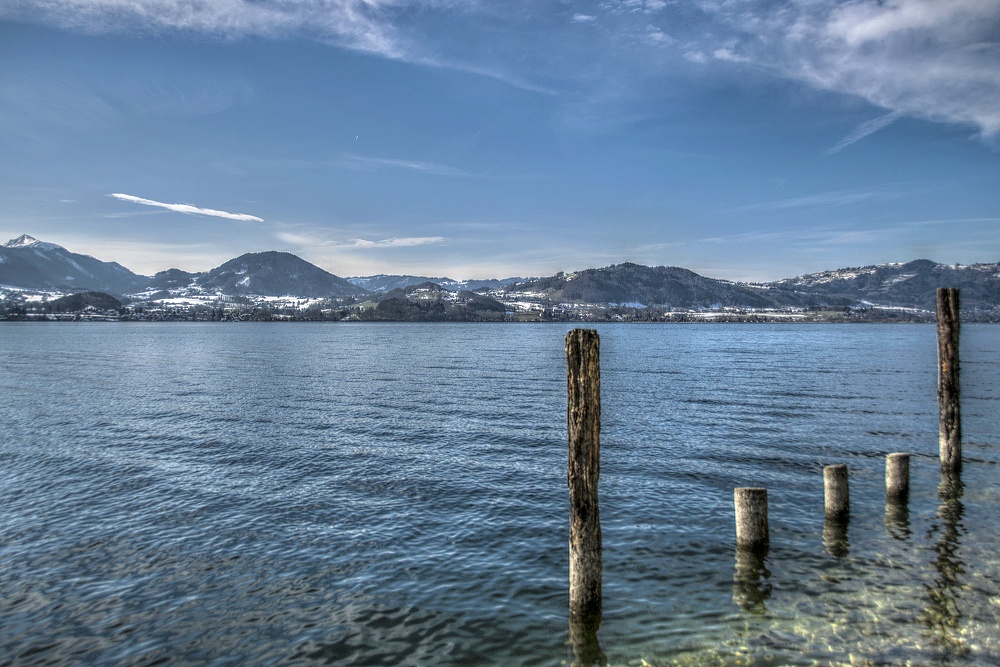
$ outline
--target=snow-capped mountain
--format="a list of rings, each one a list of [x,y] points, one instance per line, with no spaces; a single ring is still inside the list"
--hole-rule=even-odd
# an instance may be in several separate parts
[[[134,273],[115,262],[104,262],[93,257],[71,252],[58,245],[40,241],[28,235],[23,235],[0,246],[0,285],[38,289],[50,289],[72,292],[93,290],[118,294],[123,294],[140,289],[149,279]]]

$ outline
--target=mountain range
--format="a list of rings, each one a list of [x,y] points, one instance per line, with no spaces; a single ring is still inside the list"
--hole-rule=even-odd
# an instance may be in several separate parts
[[[963,309],[1000,309],[1000,264],[944,265],[927,260],[828,271],[765,283],[737,283],[705,277],[680,267],[651,267],[629,263],[533,279],[514,278],[474,281],[387,274],[343,279],[290,253],[272,251],[244,254],[206,272],[194,273],[172,268],[150,277],[136,274],[116,262],[107,262],[23,235],[0,246],[0,287],[71,294],[86,291],[106,292],[127,301],[151,301],[182,296],[217,297],[276,296],[382,301],[397,299],[383,308],[402,308],[399,299],[415,300],[413,294],[426,294],[430,288],[454,294],[476,292],[505,303],[532,301],[536,303],[618,305],[636,308],[721,308],[855,307],[868,305],[934,310],[936,287],[961,287]],[[459,301],[476,304],[474,295],[465,295]],[[496,308],[483,301],[479,306]]]

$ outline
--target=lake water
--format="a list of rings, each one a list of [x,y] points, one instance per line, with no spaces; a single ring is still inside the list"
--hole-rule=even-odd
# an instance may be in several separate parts
[[[564,325],[222,324],[9,324],[0,327],[0,664],[383,665],[561,665],[574,660],[569,640]],[[927,325],[704,325],[601,325],[603,411],[601,501],[604,542],[604,611],[599,644],[612,665],[799,665],[1000,664],[1000,327],[966,325],[962,337],[964,456],[961,488],[938,488],[935,329]],[[767,486],[770,496],[771,550],[749,580],[736,572],[732,496],[736,486]],[[822,467],[833,462],[850,466],[852,514],[846,534],[824,529]],[[887,512],[884,497],[884,454],[912,452],[909,512]]]

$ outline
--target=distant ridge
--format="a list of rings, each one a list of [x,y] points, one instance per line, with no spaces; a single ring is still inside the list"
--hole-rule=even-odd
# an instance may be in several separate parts
[[[762,289],[701,276],[689,270],[676,267],[651,267],[629,263],[625,263],[598,269],[589,269],[568,274],[561,273],[551,277],[531,280],[508,285],[497,291],[509,298],[536,296],[543,296],[554,302],[579,303],[625,304],[635,307],[679,307],[683,308],[724,306],[735,306],[765,308],[776,306],[773,297]]]
[[[196,274],[172,268],[150,277],[135,274],[121,265],[70,252],[63,247],[23,235],[0,246],[0,287],[43,290],[59,294],[98,291],[139,301],[196,296],[200,298],[261,296],[342,299],[414,298],[413,288],[430,282],[434,289],[456,295],[473,291],[508,304],[524,301],[556,307],[560,304],[588,304],[637,308],[686,309],[741,308],[745,309],[895,307],[933,311],[937,287],[962,288],[962,309],[1000,309],[1000,264],[946,265],[927,260],[831,270],[765,283],[739,283],[709,278],[680,267],[650,266],[626,263],[533,279],[513,278],[471,281],[384,274],[343,279],[290,253],[273,251],[244,254],[209,271]],[[477,311],[497,308],[492,302],[475,303]],[[452,297],[440,299],[451,303]]]
[[[828,271],[767,283],[766,287],[779,293],[787,294],[791,300],[805,298],[822,299],[852,303],[868,302],[891,306],[915,307],[931,310],[936,309],[936,288],[941,287],[956,287],[962,290],[962,308],[993,307],[1000,305],[1000,264],[946,265],[923,259],[902,264],[877,265]]]

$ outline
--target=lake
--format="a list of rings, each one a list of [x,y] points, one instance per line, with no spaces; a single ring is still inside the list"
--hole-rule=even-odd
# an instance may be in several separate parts
[[[574,660],[568,632],[568,495],[566,480],[565,324],[54,324],[0,323],[0,664],[382,665],[562,665]],[[964,460],[961,487],[942,487],[937,458],[936,339],[932,325],[699,325],[600,325],[603,405],[601,507],[604,543],[604,608],[599,644],[612,665],[1000,665],[1000,328],[968,324],[962,331]],[[749,580],[735,569],[733,487],[766,486],[770,497],[771,550]],[[833,462],[849,465],[852,514],[845,534],[824,530],[822,467]],[[907,512],[887,511],[884,495],[884,455],[911,452],[911,491]]]

